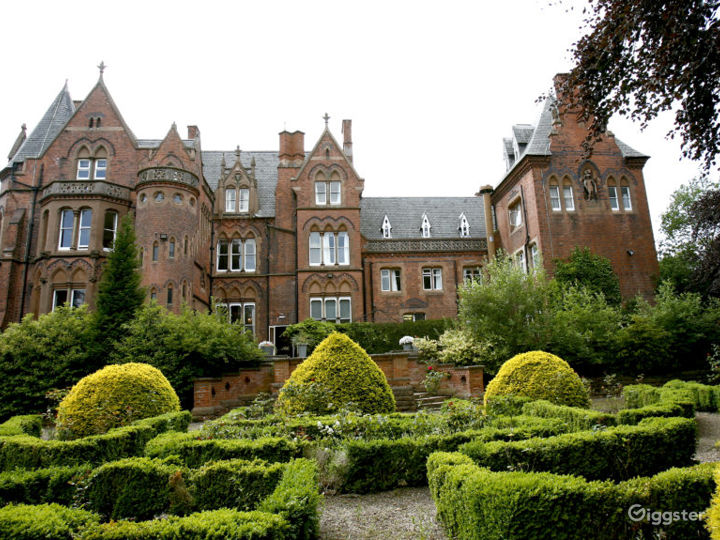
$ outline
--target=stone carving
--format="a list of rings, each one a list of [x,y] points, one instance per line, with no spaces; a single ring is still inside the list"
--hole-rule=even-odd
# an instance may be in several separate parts
[[[586,169],[583,175],[582,182],[584,192],[584,196],[585,200],[598,200],[598,193],[597,184],[592,172],[590,169]]]
[[[407,240],[399,239],[385,239],[383,240],[372,240],[367,242],[364,247],[365,251],[378,253],[410,252],[480,251],[487,251],[487,243],[486,239],[411,239]]]
[[[77,195],[83,196],[92,195],[102,195],[120,199],[130,200],[130,190],[124,187],[115,185],[100,181],[72,182],[56,181],[47,186],[42,193],[42,198],[54,195],[68,196]]]
[[[144,170],[139,173],[139,183],[158,181],[165,181],[182,183],[192,186],[197,186],[199,182],[198,178],[190,172],[168,167],[158,167]]]

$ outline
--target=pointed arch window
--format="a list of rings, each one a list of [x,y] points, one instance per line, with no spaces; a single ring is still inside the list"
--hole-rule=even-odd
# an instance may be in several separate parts
[[[383,221],[382,227],[381,227],[383,238],[391,238],[392,236],[392,227],[390,223],[389,219],[387,215],[385,215]]]
[[[174,238],[170,238],[168,246],[168,256],[169,258],[174,259],[175,255],[175,247],[176,243]]]
[[[230,188],[226,188],[225,193],[225,211],[228,212],[234,213],[236,208],[236,197],[237,193],[235,188],[234,187]]]
[[[421,227],[422,235],[423,238],[430,238],[431,236],[431,225],[428,218],[426,214],[423,214],[422,219],[422,223]]]
[[[255,239],[251,238],[244,241],[244,270],[247,272],[256,272],[256,243]]]
[[[154,242],[152,249],[152,260],[153,262],[157,262],[159,257],[159,246],[158,242]]]
[[[470,228],[469,223],[464,213],[459,216],[460,222],[459,228],[461,237],[470,237]]]
[[[173,292],[174,292],[172,283],[168,286],[167,293],[167,304],[168,306],[172,306],[173,302]]]
[[[230,271],[242,271],[242,239],[233,239],[231,243],[230,264]]]
[[[238,208],[238,212],[245,213],[249,211],[249,207],[250,191],[248,188],[241,188],[237,190],[239,195]]]
[[[629,185],[624,178],[621,181],[620,192],[623,210],[626,211],[632,211],[632,203],[630,189]]]
[[[563,196],[563,201],[566,211],[574,211],[575,207],[572,184],[567,178],[563,182],[562,190]]]

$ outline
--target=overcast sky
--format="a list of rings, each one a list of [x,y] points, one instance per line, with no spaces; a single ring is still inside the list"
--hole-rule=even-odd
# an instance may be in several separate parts
[[[145,1],[35,1],[4,3],[1,57],[5,68],[0,93],[0,148],[6,156],[24,122],[31,131],[67,80],[73,99],[84,99],[97,80],[100,60],[106,62],[105,81],[125,120],[138,138],[163,138],[173,121],[185,137],[187,124],[199,125],[204,150],[278,150],[278,133],[284,129],[305,131],[306,149],[311,149],[322,131],[324,112],[330,114],[330,129],[341,141],[341,119],[352,118],[355,167],[365,181],[365,196],[412,195],[472,195],[483,184],[497,185],[504,173],[501,141],[516,123],[535,123],[541,109],[535,98],[550,88],[553,74],[569,69],[569,48],[579,36],[583,1],[568,1],[565,6],[548,6],[548,0],[515,0],[506,2],[452,1],[282,1],[229,2]],[[616,119],[609,125],[618,138],[652,157],[644,169],[656,240],[660,219],[673,191],[698,173],[699,164],[680,160],[679,142],[664,140],[673,118],[668,114],[642,133],[637,125]]]

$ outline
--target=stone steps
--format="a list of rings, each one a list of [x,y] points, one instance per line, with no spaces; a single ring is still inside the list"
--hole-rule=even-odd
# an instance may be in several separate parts
[[[397,386],[392,388],[396,403],[396,409],[401,412],[416,412],[417,405],[414,396],[414,389],[410,386]]]
[[[448,399],[448,396],[436,395],[432,395],[427,392],[415,392],[414,397],[416,404],[417,410],[437,410],[441,408],[445,400]]]

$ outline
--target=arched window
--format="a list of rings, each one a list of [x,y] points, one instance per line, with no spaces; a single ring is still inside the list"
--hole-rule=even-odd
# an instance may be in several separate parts
[[[102,180],[106,179],[107,175],[107,167],[108,163],[107,158],[107,153],[103,147],[96,150],[93,162],[93,178]],[[96,126],[99,127],[100,125],[100,121],[99,117],[96,121]]]
[[[244,270],[247,272],[256,272],[256,242],[254,238],[250,238],[245,241],[244,248]]]
[[[469,223],[464,213],[459,216],[460,224],[458,228],[460,232],[461,237],[470,237],[470,228]]]
[[[563,181],[562,191],[563,195],[563,201],[566,211],[574,211],[575,209],[573,190],[572,185],[569,179],[565,178]]]
[[[236,212],[236,200],[237,192],[234,186],[226,187],[225,192],[225,212],[233,213]]]
[[[549,186],[550,202],[552,211],[558,212],[562,210],[560,196],[560,189],[557,183],[557,181],[554,177],[550,179]]]
[[[71,248],[72,242],[74,218],[74,212],[70,209],[62,209],[60,215],[60,222],[59,235],[58,250],[67,250]]]
[[[629,184],[625,178],[621,178],[620,193],[622,203],[622,207],[624,211],[632,211],[632,205],[631,194]]]
[[[381,227],[383,238],[390,238],[392,237],[391,232],[392,228],[389,220],[387,215],[385,215],[383,221],[382,227]]]
[[[233,271],[242,271],[242,240],[237,238],[232,240],[231,244],[230,261],[230,269]]]
[[[152,260],[153,262],[157,262],[159,257],[159,245],[157,241],[153,243],[152,252]]]
[[[173,286],[171,283],[169,286],[168,284],[167,295],[167,307],[172,306],[173,302]]]
[[[422,237],[425,238],[430,238],[431,236],[431,226],[428,218],[426,214],[423,214],[422,219],[422,223],[421,227]]]
[[[249,204],[250,190],[247,188],[239,188],[238,191],[239,198],[238,205],[238,212],[245,213],[249,211]]]
[[[617,185],[613,178],[609,178],[607,184],[608,198],[611,211],[619,211],[620,207],[619,205]]]
[[[175,239],[171,237],[169,241],[168,248],[168,257],[174,259],[175,255]]]
[[[103,249],[107,251],[111,250],[113,248],[117,230],[118,213],[114,211],[110,210],[105,212],[103,234]]]

